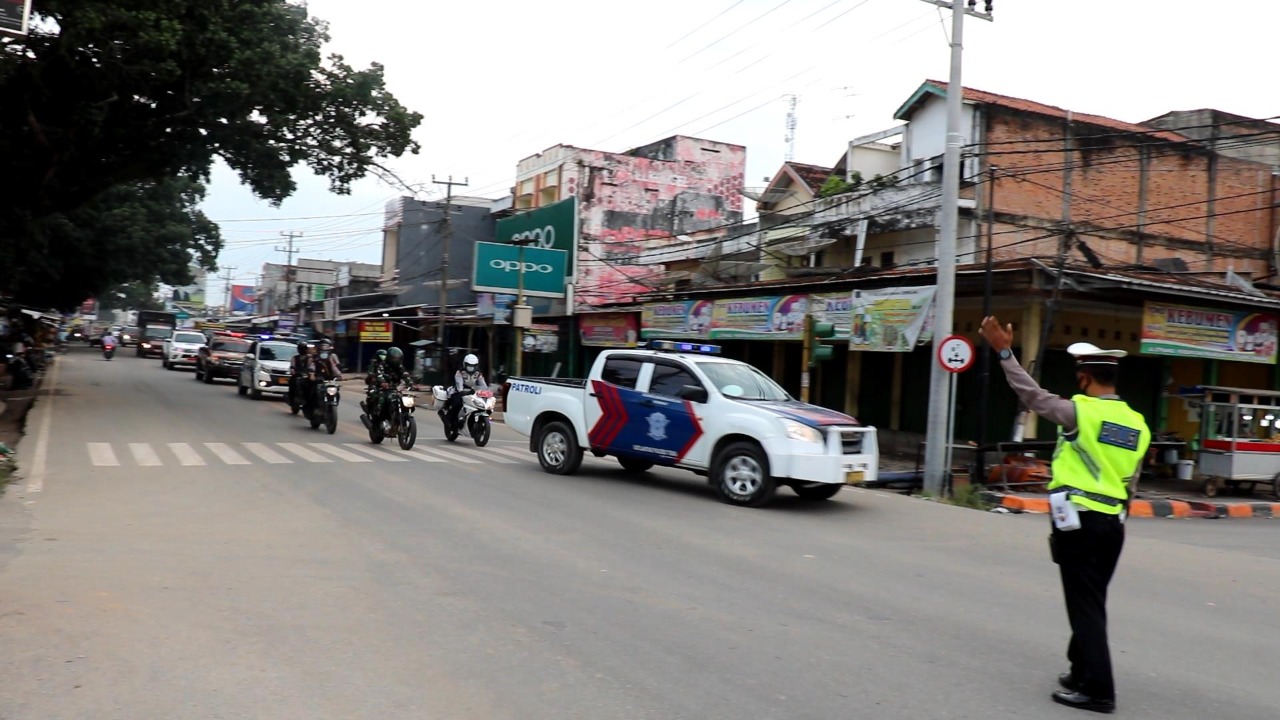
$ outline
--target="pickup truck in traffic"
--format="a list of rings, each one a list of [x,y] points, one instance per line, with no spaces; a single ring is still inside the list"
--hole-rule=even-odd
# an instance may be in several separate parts
[[[513,377],[504,386],[506,425],[530,439],[530,450],[536,453],[544,470],[554,474],[575,474],[585,453],[616,457],[625,471],[642,472],[656,465],[688,469],[704,476],[727,503],[759,507],[771,501],[779,484],[790,486],[802,499],[823,500],[833,497],[844,485],[876,480],[878,469],[877,431],[845,414],[797,401],[765,374],[745,363],[718,357],[718,347],[700,344],[653,341],[647,349],[606,351],[599,356],[586,380]]]
[[[144,310],[138,312],[138,320],[139,340],[136,351],[139,358],[154,355],[163,357],[163,342],[172,335],[177,325],[177,318],[175,313],[163,311],[148,311]]]

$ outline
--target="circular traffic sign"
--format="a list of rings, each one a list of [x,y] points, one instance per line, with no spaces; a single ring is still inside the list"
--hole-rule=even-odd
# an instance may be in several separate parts
[[[939,363],[944,370],[954,373],[964,372],[972,366],[975,354],[974,346],[967,338],[957,335],[950,335],[939,344],[937,358]]]

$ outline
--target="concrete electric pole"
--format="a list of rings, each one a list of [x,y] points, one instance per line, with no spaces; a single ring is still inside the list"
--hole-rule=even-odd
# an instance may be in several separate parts
[[[222,313],[224,317],[230,314],[231,289],[233,280],[233,271],[238,268],[232,267],[228,267],[224,269],[224,275],[220,277],[224,282],[224,303]]]
[[[962,80],[963,24],[966,13],[990,22],[993,0],[985,0],[985,12],[976,11],[977,0],[923,0],[928,3],[952,10],[950,75],[946,96],[946,131],[942,187],[940,230],[937,246],[937,283],[931,364],[928,420],[927,425],[924,484],[925,491],[937,495],[942,493],[951,469],[947,467],[947,447],[953,439],[948,437],[950,422],[954,409],[951,405],[949,376],[937,359],[941,343],[952,334],[953,324],[958,223],[958,207],[961,176],[962,148],[963,85]]]
[[[443,214],[440,291],[439,300],[439,322],[437,342],[438,342],[442,383],[446,377],[446,368],[447,352],[445,343],[448,300],[449,255],[452,232],[451,216],[452,210],[451,202],[452,198],[452,191],[454,186],[465,187],[469,184],[467,178],[460,182],[455,182],[450,175],[447,181],[438,181],[432,175],[432,183],[440,185],[445,185],[447,189]]]
[[[288,241],[288,245],[284,248],[278,246],[274,249],[279,252],[285,252],[287,256],[287,261],[285,274],[286,284],[286,291],[284,296],[286,309],[291,307],[292,299],[292,284],[294,271],[293,266],[293,257],[296,252],[294,245],[294,238],[303,236],[301,232],[281,232],[281,236],[286,237]],[[275,308],[276,314],[280,315],[280,308]]]

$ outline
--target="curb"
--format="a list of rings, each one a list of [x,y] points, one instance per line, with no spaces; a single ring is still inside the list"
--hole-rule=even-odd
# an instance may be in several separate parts
[[[1130,504],[1129,517],[1142,518],[1204,518],[1209,519],[1232,518],[1280,518],[1280,503],[1261,502],[1257,503],[1213,503],[1196,501],[1135,499]],[[1023,497],[987,491],[980,493],[983,500],[996,507],[1002,507],[1014,512],[1046,514],[1050,511],[1048,499],[1043,497]]]

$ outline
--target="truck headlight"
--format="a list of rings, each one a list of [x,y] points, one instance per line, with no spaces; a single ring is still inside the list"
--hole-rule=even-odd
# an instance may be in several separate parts
[[[797,441],[823,444],[823,436],[817,429],[796,421],[790,420],[782,420],[787,437]]]

